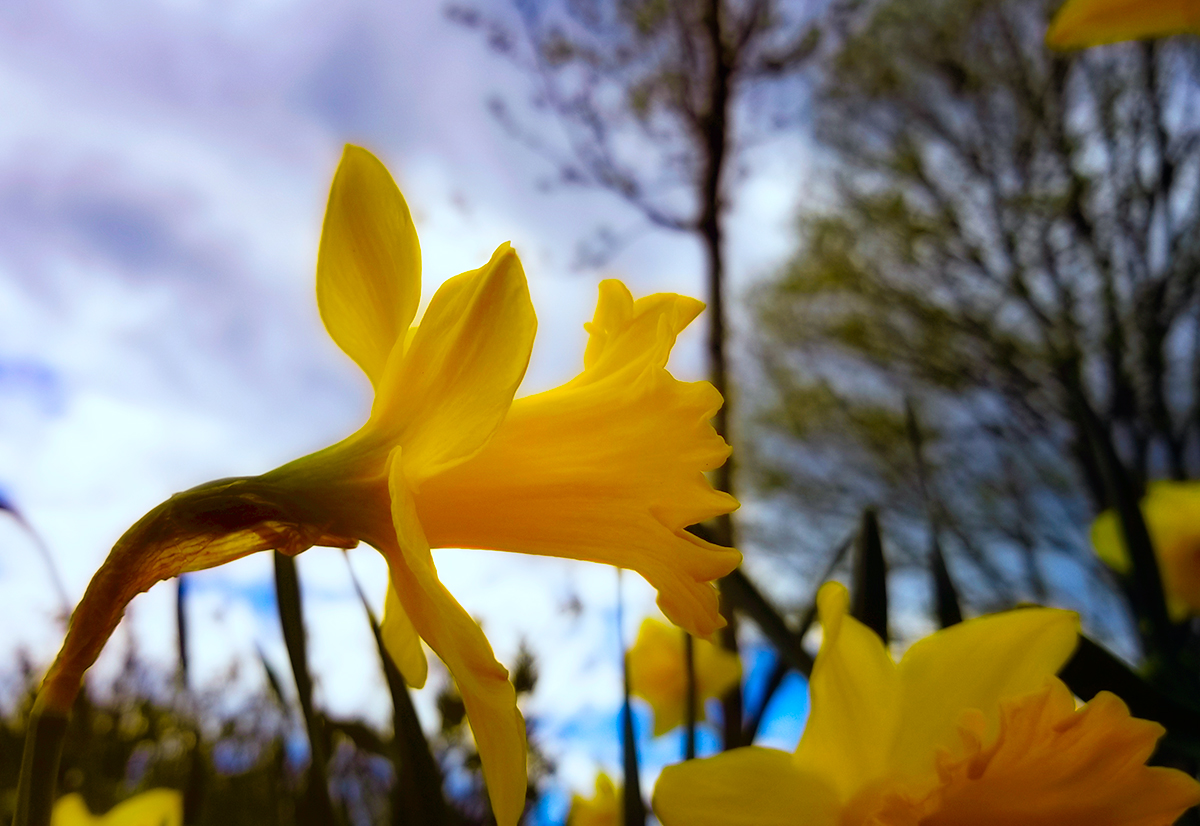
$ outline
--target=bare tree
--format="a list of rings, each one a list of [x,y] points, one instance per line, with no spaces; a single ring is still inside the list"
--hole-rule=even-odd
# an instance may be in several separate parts
[[[1086,527],[1098,511],[1113,504],[1087,425],[1139,485],[1154,477],[1186,478],[1200,472],[1200,335],[1197,277],[1200,272],[1200,91],[1195,41],[1182,39],[1105,48],[1069,57],[1046,52],[1041,40],[1052,5],[1042,0],[886,0],[832,9],[815,108],[818,143],[832,167],[830,208],[802,216],[800,248],[786,270],[757,296],[762,359],[774,390],[757,441],[757,480],[766,487],[796,495],[809,514],[857,513],[866,502],[879,502],[917,549],[927,531],[904,404],[911,398],[920,410],[939,526],[956,548],[958,572],[974,571],[975,599],[1000,603],[1022,596],[1042,599],[1069,579],[1062,569],[1098,571],[1086,543]],[[1087,599],[1076,581],[1054,595],[1082,608]]]
[[[561,127],[562,141],[544,139],[544,119],[521,119],[506,99],[492,99],[491,110],[510,131],[552,162],[556,184],[600,188],[614,194],[639,216],[639,224],[694,236],[703,245],[708,305],[707,347],[711,380],[727,401],[714,420],[715,429],[732,442],[731,388],[728,376],[725,215],[737,180],[736,157],[756,131],[751,92],[792,75],[813,52],[819,39],[807,20],[811,10],[803,4],[761,0],[570,0],[545,6],[515,1],[520,28],[505,25],[473,8],[451,7],[451,19],[484,32],[491,47],[519,62],[535,81],[534,105]],[[635,233],[603,229],[581,248],[583,265],[601,265]],[[740,693],[734,692],[725,702],[725,744],[740,743],[741,714]],[[720,544],[734,545],[733,525],[728,516],[716,520],[709,537]],[[733,492],[733,460],[716,471],[715,487]],[[735,626],[728,605],[722,608],[730,623],[723,635],[724,645],[736,650]]]

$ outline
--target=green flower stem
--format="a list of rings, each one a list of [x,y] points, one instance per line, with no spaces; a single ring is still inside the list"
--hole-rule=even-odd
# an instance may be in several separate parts
[[[39,700],[34,706],[26,736],[18,784],[17,797],[13,826],[49,826],[56,790],[56,783],[63,744],[67,729],[68,719],[66,715],[46,708]]]

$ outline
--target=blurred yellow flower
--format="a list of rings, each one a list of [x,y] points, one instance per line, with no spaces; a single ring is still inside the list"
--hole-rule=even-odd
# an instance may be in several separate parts
[[[595,792],[592,798],[585,798],[577,794],[573,795],[565,826],[622,826],[624,819],[620,792],[609,777],[602,772],[597,775],[595,783]]]
[[[92,815],[80,794],[68,794],[55,803],[51,817],[51,826],[182,826],[182,795],[178,791],[166,789],[155,789],[135,796],[118,804],[105,815]]]
[[[1119,699],[1103,691],[1079,710],[1069,690],[1054,675],[1069,657],[1078,639],[1075,614],[1046,608],[1024,609],[967,621],[916,642],[897,664],[874,632],[847,615],[848,596],[842,585],[826,584],[818,595],[824,640],[810,680],[810,718],[795,754],[755,746],[665,768],[655,788],[654,809],[664,826],[1094,826],[1166,826],[1200,799],[1200,784],[1180,770],[1144,766],[1163,730],[1158,724],[1133,718]]]
[[[723,464],[729,449],[708,422],[723,400],[708,382],[680,383],[664,368],[677,335],[704,307],[694,299],[661,293],[635,301],[619,281],[603,282],[581,374],[560,388],[512,401],[530,358],[536,322],[522,265],[507,243],[483,267],[449,279],[433,294],[419,326],[412,326],[420,299],[420,249],[408,207],[385,167],[365,149],[347,147],[331,188],[318,256],[316,293],[321,317],[332,339],[364,370],[376,393],[367,423],[344,441],[259,476],[219,480],[176,495],[146,515],[118,541],[75,612],[62,650],[45,681],[39,702],[65,715],[82,680],[132,597],[163,579],[272,548],[293,555],[315,545],[349,548],[363,540],[384,554],[391,570],[383,623],[388,648],[410,685],[423,685],[427,667],[421,639],[439,655],[455,678],[472,727],[496,820],[502,826],[515,825],[525,804],[525,731],[512,686],[480,628],[439,581],[430,548],[465,547],[551,555],[613,564],[639,571],[657,590],[666,616],[699,635],[721,626],[713,581],[738,565],[739,553],[699,540],[684,528],[737,507],[735,499],[710,487],[703,473]]]
[[[628,664],[631,693],[648,700],[654,714],[654,735],[659,736],[685,722],[686,710],[687,680],[683,631],[652,618],[646,618],[641,625],[638,636],[628,655]],[[722,696],[741,679],[741,664],[737,655],[702,639],[694,639],[693,648],[697,721],[705,720],[705,700]]]
[[[1046,35],[1046,42],[1049,47],[1062,50],[1081,48],[1122,41],[1160,37],[1183,33],[1200,33],[1200,2],[1196,0],[1066,0],[1052,21]]]
[[[1200,482],[1157,481],[1150,484],[1141,503],[1142,511],[1158,562],[1168,608],[1173,619],[1179,621],[1191,614],[1200,614]],[[1092,525],[1091,539],[1097,554],[1110,568],[1121,574],[1129,573],[1131,565],[1118,516],[1111,508],[1101,514]]]

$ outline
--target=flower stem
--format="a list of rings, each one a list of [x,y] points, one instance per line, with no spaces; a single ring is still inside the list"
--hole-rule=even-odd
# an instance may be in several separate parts
[[[684,760],[691,760],[696,758],[696,725],[698,713],[697,708],[698,703],[693,639],[690,633],[683,631],[686,684],[684,741]]]
[[[39,702],[34,706],[26,736],[18,784],[16,805],[13,826],[49,826],[55,794],[59,764],[68,721],[66,715],[46,708]]]

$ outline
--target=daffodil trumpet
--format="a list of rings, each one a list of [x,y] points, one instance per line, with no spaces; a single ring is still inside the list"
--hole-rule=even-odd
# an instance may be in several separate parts
[[[722,626],[713,581],[737,567],[741,555],[693,536],[686,527],[737,508],[734,498],[711,487],[704,474],[722,465],[730,450],[708,422],[723,400],[708,382],[678,382],[665,367],[676,337],[703,309],[700,301],[663,293],[635,300],[617,280],[602,283],[580,374],[560,388],[513,400],[528,363],[537,323],[517,253],[504,243],[483,267],[448,279],[433,295],[418,326],[413,324],[420,301],[421,252],[408,207],[386,168],[369,151],[349,146],[332,183],[318,254],[316,292],[322,321],[335,342],[365,372],[376,391],[371,413],[363,427],[341,442],[261,475],[213,481],[172,497],[136,523],[117,543],[89,585],[36,700],[38,716],[66,716],[85,676],[134,596],[165,579],[273,548],[293,556],[316,544],[348,549],[363,541],[384,554],[390,571],[382,629],[388,651],[410,686],[423,686],[427,667],[422,640],[442,659],[458,684],[477,745],[494,814],[499,826],[515,826],[525,805],[526,736],[512,686],[480,628],[439,581],[430,548],[459,547],[542,554],[611,564],[636,571],[657,589],[659,605],[672,622],[703,637]]]

